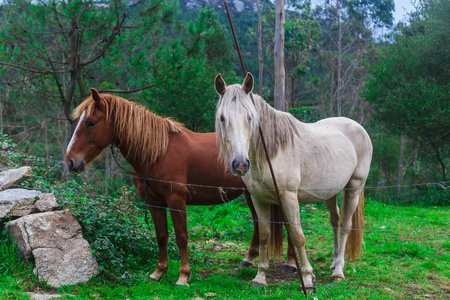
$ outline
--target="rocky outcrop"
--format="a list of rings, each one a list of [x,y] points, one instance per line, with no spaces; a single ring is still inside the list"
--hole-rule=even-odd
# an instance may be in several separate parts
[[[32,171],[31,167],[26,166],[16,169],[11,169],[6,171],[0,172],[0,191],[4,190],[8,188],[15,187],[23,181],[26,177],[31,175]]]
[[[24,216],[29,214],[35,210],[35,201],[38,200],[42,193],[38,191],[29,190],[23,189],[11,189],[0,192],[0,219],[1,219],[7,216],[13,217],[17,217]]]
[[[190,9],[199,10],[204,7],[209,6],[221,12],[225,12],[225,8],[223,0],[181,0],[180,2],[182,9]],[[246,12],[252,12],[256,11],[256,2],[253,0],[228,0],[227,2],[231,12],[239,12],[237,13]]]
[[[73,285],[82,282],[86,282],[93,276],[98,275],[98,266],[96,261],[93,257],[88,243],[82,236],[81,227],[75,217],[68,211],[55,211],[42,213],[32,214],[10,222],[8,228],[14,240],[24,257],[30,259],[34,259],[36,266],[35,272],[40,280],[44,281],[49,285],[53,287],[59,287],[63,285]]]
[[[98,275],[98,266],[96,261],[93,257],[87,241],[82,237],[81,226],[73,215],[68,211],[51,211],[59,207],[54,194],[18,188],[3,190],[20,184],[31,172],[30,166],[6,171],[0,173],[0,225],[2,229],[5,223],[14,241],[18,247],[23,257],[34,261],[36,266],[34,271],[40,280],[53,287],[59,287],[63,285],[72,285],[87,281],[93,276]],[[14,217],[19,219],[11,221]]]

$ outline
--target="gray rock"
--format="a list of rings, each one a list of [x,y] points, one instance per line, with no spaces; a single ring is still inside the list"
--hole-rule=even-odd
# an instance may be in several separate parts
[[[6,216],[23,216],[27,215],[32,212],[35,208],[34,204],[36,197],[40,197],[42,193],[41,192],[23,189],[8,189],[10,190],[0,191],[0,219]]]
[[[27,295],[29,295],[30,299],[31,300],[47,300],[52,299],[59,298],[63,295],[57,294],[43,294],[28,292]]]
[[[31,167],[26,166],[16,169],[12,169],[2,172],[0,172],[0,191],[16,186],[22,182],[26,177],[31,175],[32,171]]]
[[[58,204],[56,198],[53,193],[43,193],[38,201],[35,202],[35,207],[37,211],[42,212],[52,211],[54,209],[58,207]]]
[[[73,285],[82,282],[87,282],[89,278],[98,274],[98,267],[97,263],[93,257],[88,243],[82,236],[81,227],[75,217],[69,211],[56,211],[29,215],[10,222],[8,228],[22,255],[30,259],[34,258],[36,266],[35,272],[40,280],[44,281],[49,285],[53,287],[59,287],[63,285]]]

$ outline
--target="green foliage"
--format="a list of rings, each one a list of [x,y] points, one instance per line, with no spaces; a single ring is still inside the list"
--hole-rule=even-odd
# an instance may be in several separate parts
[[[0,235],[0,258],[1,256],[0,272],[1,276],[7,276],[22,277],[30,279],[34,279],[35,277],[32,272],[33,266],[34,265],[24,262],[20,255],[18,247],[14,244],[12,239],[6,229],[2,228]]]
[[[434,185],[432,186],[427,186],[412,188],[414,187],[408,187],[402,188],[400,192],[395,189],[391,189],[387,191],[377,191],[373,193],[373,198],[384,203],[392,204],[409,205],[416,205],[425,207],[430,206],[450,206],[450,192],[440,185]]]
[[[386,45],[382,55],[381,62],[373,67],[371,71],[373,77],[365,86],[365,96],[372,105],[375,118],[380,122],[392,133],[405,135],[421,144],[422,147],[427,148],[436,155],[436,160],[440,163],[444,180],[446,176],[446,163],[445,158],[449,155],[450,109],[450,62],[447,51],[450,47],[450,40],[448,36],[450,5],[449,1],[431,0],[423,3],[420,13],[412,16],[410,26],[399,25],[399,31],[395,36],[395,43]]]
[[[313,115],[313,110],[309,107],[294,107],[296,108],[291,108],[289,109],[289,113],[291,114],[297,119],[302,122],[309,123],[313,123],[317,121],[315,117]]]
[[[181,36],[156,51],[157,60],[153,61],[150,70],[156,83],[155,87],[147,92],[149,105],[156,113],[174,118],[193,131],[212,131],[214,127],[214,115],[215,107],[218,97],[213,88],[214,79],[218,72],[232,75],[230,69],[231,45],[226,39],[224,26],[218,22],[216,13],[211,8],[206,8],[199,11],[197,19],[186,26],[179,28],[172,34]]]

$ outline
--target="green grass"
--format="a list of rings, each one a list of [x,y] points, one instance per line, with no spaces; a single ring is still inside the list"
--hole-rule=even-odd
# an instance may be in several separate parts
[[[425,298],[444,299],[450,297],[450,244],[448,235],[432,233],[421,233],[417,231],[436,232],[449,232],[450,213],[447,207],[424,207],[387,205],[369,200],[366,205],[366,228],[362,259],[355,263],[347,263],[345,270],[346,280],[337,284],[330,281],[331,270],[332,233],[328,221],[328,213],[323,205],[309,206],[302,206],[301,216],[303,222],[312,226],[305,226],[308,256],[316,274],[316,293],[307,299],[421,299]],[[101,276],[92,280],[87,284],[57,289],[68,299],[250,299],[303,299],[299,282],[294,275],[282,275],[283,259],[271,259],[271,269],[267,277],[269,288],[251,289],[251,282],[257,271],[256,266],[246,270],[237,268],[245,254],[252,234],[252,225],[249,221],[220,217],[223,216],[250,219],[250,213],[241,200],[215,207],[189,207],[188,224],[190,236],[190,258],[193,275],[188,288],[176,288],[179,264],[177,252],[171,254],[171,259],[168,274],[159,282],[150,282],[146,280],[153,269],[145,270],[129,270],[130,280],[125,284],[115,284]],[[37,285],[42,290],[55,291],[36,282],[31,273],[29,267],[18,267],[17,260],[13,260],[17,270],[22,268],[20,272],[15,272],[9,267],[0,278],[0,299],[27,299],[21,292],[36,289]],[[170,238],[174,239],[172,229]]]

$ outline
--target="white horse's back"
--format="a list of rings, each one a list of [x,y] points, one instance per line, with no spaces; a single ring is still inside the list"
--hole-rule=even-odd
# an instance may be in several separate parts
[[[344,188],[360,188],[364,185],[369,171],[372,154],[372,145],[369,136],[362,126],[350,119],[341,117],[324,119],[316,123],[306,124],[298,122],[299,137],[295,139],[294,147],[280,151],[279,155],[296,156],[299,161],[295,164],[287,162],[286,167],[292,169],[298,168],[300,175],[299,190],[301,191],[298,196],[299,202],[317,202],[326,200]],[[361,178],[360,186],[348,186],[351,178]]]

